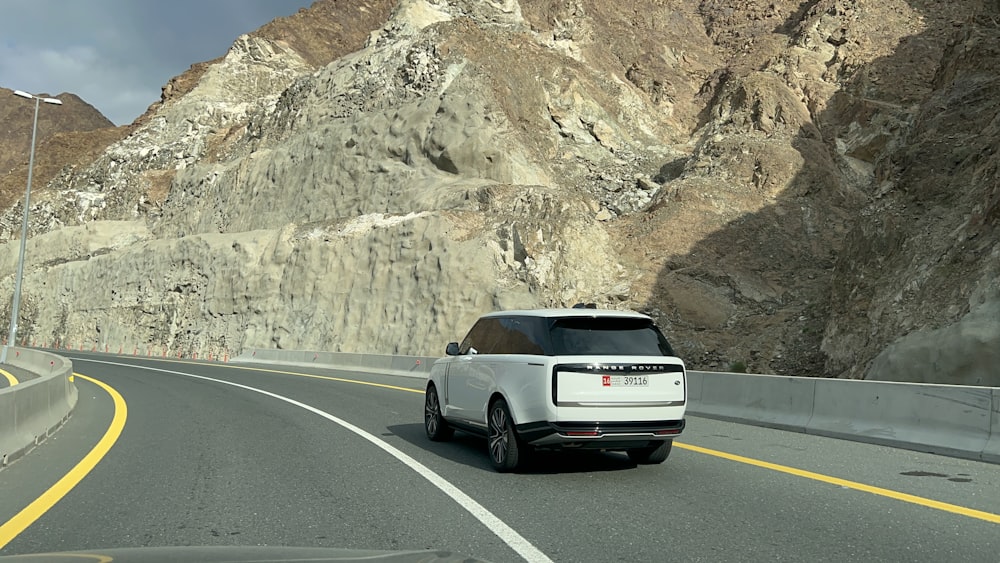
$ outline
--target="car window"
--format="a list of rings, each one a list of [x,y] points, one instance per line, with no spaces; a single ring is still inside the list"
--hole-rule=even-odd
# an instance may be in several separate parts
[[[552,350],[555,355],[633,355],[674,356],[673,351],[667,340],[651,320],[639,318],[592,317],[565,317],[551,320],[550,335]]]
[[[537,318],[525,317],[507,317],[499,319],[497,330],[499,334],[493,352],[497,354],[522,354],[545,355],[544,330]]]
[[[478,320],[460,345],[459,355],[468,355],[472,349],[475,349],[477,354],[492,354],[499,336],[502,331],[497,319],[493,318],[486,318]]]

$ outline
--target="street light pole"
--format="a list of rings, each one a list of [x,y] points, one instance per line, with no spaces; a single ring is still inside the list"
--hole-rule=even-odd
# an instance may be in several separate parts
[[[30,198],[39,108],[41,102],[57,105],[62,105],[61,101],[55,98],[41,97],[15,89],[14,94],[21,97],[35,100],[35,104],[26,192],[24,203],[23,217],[18,266],[16,273],[14,293],[11,314],[10,330],[7,342],[0,351],[0,364],[6,363],[7,359],[8,349],[16,343],[17,323],[19,312],[20,297],[23,275],[29,217]]]

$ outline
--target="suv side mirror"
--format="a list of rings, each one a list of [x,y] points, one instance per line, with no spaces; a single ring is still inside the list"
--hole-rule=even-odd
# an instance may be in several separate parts
[[[459,355],[459,344],[456,342],[451,342],[447,344],[446,351],[446,355],[451,356],[455,356]]]

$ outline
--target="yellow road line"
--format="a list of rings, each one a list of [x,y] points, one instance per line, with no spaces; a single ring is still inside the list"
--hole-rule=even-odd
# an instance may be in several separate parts
[[[99,563],[111,563],[115,560],[110,556],[97,553],[91,553],[59,552],[54,555],[50,553],[21,554],[14,556],[18,559],[27,558],[38,559],[42,561],[60,561],[73,558],[90,560]]]
[[[114,404],[114,413],[110,426],[94,448],[73,468],[46,491],[12,518],[0,526],[0,550],[50,509],[76,486],[98,463],[108,452],[118,439],[125,425],[127,414],[127,407],[123,397],[115,389],[100,381],[77,373],[75,375],[100,387],[110,395]]]
[[[311,378],[357,384],[408,392],[422,394],[426,391],[424,390],[391,385],[330,376],[326,376],[296,372],[273,370],[261,368],[253,368],[238,366],[228,366],[224,366],[229,368],[280,374],[292,375]]]
[[[8,372],[0,368],[0,375],[7,379],[10,387],[16,386],[19,382],[15,376]]]
[[[681,448],[712,456],[792,475],[890,498],[918,505],[995,523],[1000,524],[1000,515],[951,504],[909,494],[803,470],[693,445],[680,443],[675,441],[674,445]]]
[[[356,384],[422,394],[426,391],[422,388],[418,389],[358,380],[288,371],[276,370],[261,368],[249,367],[242,365],[218,364],[208,364],[188,361],[153,358],[141,358],[144,360],[150,360],[162,362],[216,367],[232,369],[289,375],[325,380]]]

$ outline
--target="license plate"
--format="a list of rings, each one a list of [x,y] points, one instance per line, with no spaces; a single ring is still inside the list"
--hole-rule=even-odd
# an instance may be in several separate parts
[[[607,387],[647,387],[649,384],[647,375],[602,375],[602,386]]]

